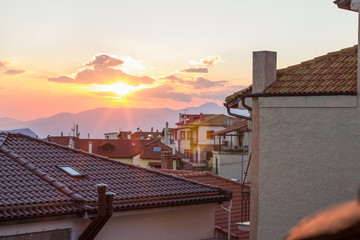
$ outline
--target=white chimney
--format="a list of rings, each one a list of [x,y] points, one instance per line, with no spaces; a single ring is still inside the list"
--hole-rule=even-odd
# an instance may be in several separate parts
[[[266,88],[276,81],[276,52],[266,51],[260,51],[258,52],[253,52],[253,80],[252,93],[263,93]]]
[[[93,142],[89,141],[88,152],[91,153],[92,153],[92,143]]]

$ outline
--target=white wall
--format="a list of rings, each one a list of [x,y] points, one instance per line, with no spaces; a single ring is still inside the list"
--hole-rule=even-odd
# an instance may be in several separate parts
[[[159,240],[195,240],[211,238],[214,236],[215,220],[215,203],[205,204],[159,208],[150,209],[119,212],[114,213],[113,217],[108,221],[104,227],[99,233],[95,239],[102,240],[125,239],[138,240],[136,239]],[[77,218],[22,224],[0,226],[0,236],[4,236],[54,230],[57,229],[66,229],[71,228],[71,239],[76,240],[82,233],[90,222],[90,219]]]
[[[212,172],[216,174],[216,157],[218,160],[217,159],[218,168],[218,172],[217,174],[222,177],[224,177],[230,179],[234,178],[242,181],[248,162],[249,155],[247,154],[235,153],[230,153],[213,151],[212,164]],[[249,170],[246,182],[250,182],[250,168]]]
[[[116,239],[121,236],[121,239],[130,239],[135,240],[139,239],[154,240],[197,240],[211,238],[214,236],[215,217],[215,204],[203,204],[197,205],[167,208],[150,211],[147,210],[143,211],[139,210],[137,215],[126,215],[126,212],[122,215],[113,217],[107,225],[102,230],[95,239],[99,240]]]
[[[260,98],[260,144],[258,178],[259,183],[258,188],[258,226],[257,235],[259,240],[278,239],[301,219],[309,214],[326,206],[355,198],[360,182],[360,112],[357,106],[356,96],[320,96],[318,97],[282,97]]]
[[[59,229],[71,229],[71,239],[78,239],[78,238],[90,222],[90,220],[77,217],[79,218],[72,218],[64,220],[45,221],[41,221],[33,223],[21,224],[12,225],[0,226],[0,236],[6,236],[19,234],[23,234],[37,232],[47,231]]]

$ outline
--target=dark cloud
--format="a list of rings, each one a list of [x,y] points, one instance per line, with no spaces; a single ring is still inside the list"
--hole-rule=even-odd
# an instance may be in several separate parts
[[[159,86],[154,88],[150,88],[144,89],[137,91],[132,94],[128,95],[126,98],[130,100],[148,101],[150,99],[171,99],[176,101],[185,102],[191,102],[192,98],[196,96],[195,94],[187,94],[179,92],[173,92],[174,88],[168,85],[163,85],[165,86]]]
[[[94,57],[93,61],[90,62],[85,65],[89,66],[93,66],[95,70],[100,69],[102,69],[110,67],[115,67],[124,64],[124,61],[118,58],[109,56],[110,55],[102,54]]]
[[[206,58],[204,58],[200,60],[201,64],[206,65],[212,65],[217,63],[220,59],[220,57],[218,56],[210,56]]]
[[[224,85],[227,81],[212,81],[202,77],[197,77],[196,80],[193,81],[189,80],[185,80],[182,78],[178,77],[174,75],[170,75],[162,78],[172,81],[171,82],[183,84],[188,85],[194,88],[195,89],[202,89],[214,87],[223,87]]]
[[[108,84],[116,82],[121,82],[126,83],[133,86],[137,86],[140,84],[150,84],[154,82],[154,79],[146,76],[137,76],[126,73],[119,69],[114,68],[112,67],[118,66],[124,63],[123,60],[108,56],[103,54],[103,55],[94,56],[94,60],[86,64],[86,66],[93,67],[80,70],[77,72],[74,78],[71,78],[64,75],[63,76],[48,78],[49,81],[64,83],[89,84]]]
[[[9,69],[11,70],[7,70],[5,73],[5,74],[10,75],[16,75],[21,74],[27,72],[25,70],[21,70]]]
[[[228,82],[226,81],[213,81],[200,77],[199,77],[194,81],[187,81],[187,85],[188,84],[192,86],[196,89],[210,88],[213,87],[220,87],[224,86],[224,83]]]
[[[199,67],[197,68],[189,68],[181,70],[180,71],[180,72],[191,73],[208,73],[208,69],[206,68]]]
[[[56,82],[65,83],[72,83],[76,80],[72,78],[67,76],[58,76],[60,77],[52,78],[48,78],[48,81]]]

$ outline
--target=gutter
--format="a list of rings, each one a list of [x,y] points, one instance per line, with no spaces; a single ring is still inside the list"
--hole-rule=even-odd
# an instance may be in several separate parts
[[[233,113],[230,111],[231,107],[230,105],[229,107],[229,104],[224,103],[225,108],[226,106],[227,112],[229,115],[234,117],[243,119],[251,121],[252,119],[253,118],[249,117]],[[244,107],[244,102],[242,102],[243,104]]]
[[[113,205],[114,193],[108,192],[106,192],[106,189],[107,185],[105,184],[99,184],[97,185],[98,193],[98,212],[97,216],[95,216],[79,238],[79,240],[91,240],[95,238],[96,236],[104,226],[108,220],[109,220],[113,213]]]

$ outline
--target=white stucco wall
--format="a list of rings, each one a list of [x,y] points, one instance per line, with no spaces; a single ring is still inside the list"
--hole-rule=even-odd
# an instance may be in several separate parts
[[[114,239],[118,238],[125,239],[167,240],[197,240],[211,238],[214,236],[215,217],[215,204],[201,204],[204,206],[197,205],[167,208],[150,211],[138,211],[139,215],[127,215],[126,213],[113,217],[107,225],[102,230],[95,239],[99,240]]]
[[[68,218],[70,219],[47,221],[40,221],[32,223],[22,224],[16,224],[10,225],[0,226],[0,236],[9,236],[19,234],[25,234],[30,233],[47,231],[61,229],[71,229],[71,239],[76,240],[81,234],[90,222],[90,219],[76,218]]]
[[[216,204],[213,203],[209,204],[205,204],[182,206],[149,209],[119,212],[114,213],[113,217],[108,221],[104,227],[99,233],[95,239],[100,240],[126,239],[169,240],[195,240],[211,238],[214,236],[215,220],[215,208]],[[50,221],[41,221],[33,223],[0,226],[0,236],[6,236],[18,234],[47,231],[58,229],[71,229],[71,239],[76,240],[90,223],[90,219],[78,218]]]
[[[258,223],[257,236],[259,240],[278,239],[301,219],[311,213],[329,205],[355,198],[360,182],[360,111],[357,107],[357,101],[356,96],[321,96],[317,97],[272,97],[259,99],[260,113],[260,144],[258,181],[259,181]]]
[[[212,172],[216,174],[216,158],[218,159],[217,162],[218,166],[217,170],[218,170],[217,174],[222,177],[223,177],[230,179],[234,179],[232,178],[238,179],[242,182],[245,173],[248,162],[249,154],[231,153],[221,152],[213,151],[212,164]],[[246,182],[250,182],[250,171],[249,171]]]

